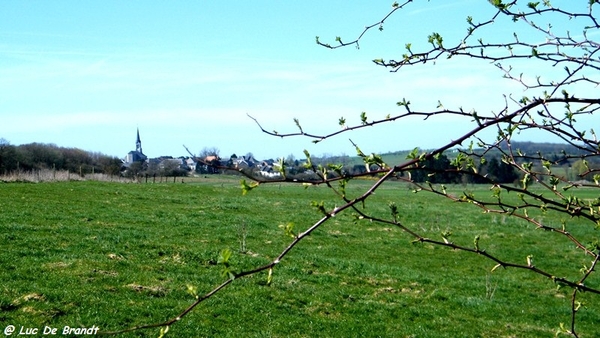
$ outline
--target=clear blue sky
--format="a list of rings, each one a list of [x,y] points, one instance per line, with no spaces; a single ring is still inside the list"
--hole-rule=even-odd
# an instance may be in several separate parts
[[[417,119],[402,121],[381,130],[349,134],[315,145],[303,138],[281,139],[263,135],[246,113],[258,118],[266,129],[282,132],[295,131],[293,118],[298,118],[306,131],[325,133],[337,130],[337,121],[342,115],[351,123],[358,123],[362,110],[372,119],[401,112],[395,103],[406,96],[420,109],[434,109],[439,98],[446,105],[473,107],[489,112],[504,102],[496,89],[512,88],[495,68],[485,63],[457,62],[410,68],[394,75],[370,62],[375,58],[398,58],[406,42],[423,42],[432,31],[446,31],[446,39],[465,30],[464,17],[482,15],[490,10],[487,2],[478,0],[416,2],[388,23],[382,33],[374,29],[363,41],[360,48],[329,50],[315,45],[315,35],[333,43],[336,35],[350,41],[368,24],[376,22],[388,12],[393,1],[258,1],[249,2],[201,1],[7,1],[0,3],[0,137],[15,145],[34,142],[51,143],[122,157],[135,148],[136,128],[140,130],[144,151],[149,157],[185,155],[184,144],[197,153],[204,147],[218,147],[222,156],[252,152],[259,158],[293,155],[300,157],[304,148],[315,154],[355,154],[349,136],[367,152],[382,152],[423,147],[436,147],[458,136],[465,126],[450,119],[440,118],[423,123]]]

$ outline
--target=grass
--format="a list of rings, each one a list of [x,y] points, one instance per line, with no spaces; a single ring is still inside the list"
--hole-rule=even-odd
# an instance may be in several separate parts
[[[117,176],[97,173],[88,173],[81,176],[77,173],[66,170],[40,169],[38,170],[33,170],[29,171],[19,170],[0,175],[0,182],[4,183],[13,182],[21,182],[34,183],[47,182],[70,181],[76,181],[89,180],[111,182],[117,182],[128,183],[134,180]]]
[[[321,217],[310,205],[311,200],[326,201],[327,208],[335,206],[331,191],[322,187],[303,188],[291,185],[265,185],[242,197],[237,179],[216,176],[182,184],[125,184],[102,182],[13,183],[0,185],[0,311],[0,323],[30,327],[97,326],[108,331],[167,320],[175,316],[193,301],[188,285],[202,294],[224,281],[216,258],[224,247],[233,250],[232,265],[238,271],[262,265],[276,257],[291,240],[278,225],[293,222],[299,232]],[[339,214],[298,245],[274,271],[273,285],[267,286],[265,273],[237,280],[171,328],[167,336],[210,337],[355,337],[551,337],[570,317],[570,289],[558,289],[549,279],[523,271],[500,269],[490,273],[494,263],[478,256],[425,244],[411,244],[412,239],[397,228],[356,220],[349,214]],[[453,241],[470,247],[476,234],[481,236],[480,246],[504,259],[524,263],[527,255],[533,255],[536,266],[575,280],[580,277],[579,269],[590,260],[556,234],[534,230],[533,226],[513,218],[487,214],[469,205],[457,204],[425,193],[413,194],[406,185],[392,184],[383,187],[366,206],[372,214],[387,215],[387,202],[394,201],[400,208],[402,222],[425,236],[439,239],[441,231],[451,231]],[[583,337],[600,337],[598,296],[583,294],[586,306],[579,312],[578,327]],[[573,232],[593,240],[599,237],[593,227],[568,218],[567,224]],[[158,336],[157,328],[122,335],[127,337]],[[348,189],[351,195],[363,191],[369,182],[360,180]],[[560,225],[561,218],[550,215],[539,215],[552,224]],[[484,187],[469,187],[479,194],[490,194]],[[594,276],[587,284],[598,288],[600,280]],[[594,191],[581,191],[593,198]],[[240,252],[243,237],[245,253]]]

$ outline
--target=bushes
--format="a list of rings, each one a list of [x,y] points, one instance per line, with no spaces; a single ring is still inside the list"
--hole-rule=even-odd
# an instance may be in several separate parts
[[[10,145],[5,139],[0,139],[0,174],[7,175],[12,172],[33,171],[37,171],[45,169],[50,169],[56,171],[67,171],[81,175],[93,173],[104,173],[110,175],[117,175],[120,171],[122,161],[115,157],[97,153],[90,152],[75,148],[64,148],[51,144],[33,143],[16,146]]]

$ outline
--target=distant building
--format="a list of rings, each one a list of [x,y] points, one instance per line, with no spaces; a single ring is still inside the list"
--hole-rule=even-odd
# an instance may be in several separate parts
[[[251,154],[248,155],[239,157],[231,158],[232,164],[236,169],[241,169],[252,168],[256,166],[259,162],[259,161],[254,158]]]
[[[197,163],[195,171],[196,171],[203,174],[214,174],[219,173],[219,169],[217,167],[221,165],[222,165],[220,157],[217,155],[208,155]]]
[[[195,172],[198,162],[194,159],[190,157],[189,157],[184,160],[186,164],[190,171]]]
[[[139,132],[139,128],[137,129],[136,150],[134,151],[130,151],[124,161],[123,161],[125,166],[129,166],[131,164],[135,162],[145,162],[148,160],[147,156],[143,154],[141,141]]]

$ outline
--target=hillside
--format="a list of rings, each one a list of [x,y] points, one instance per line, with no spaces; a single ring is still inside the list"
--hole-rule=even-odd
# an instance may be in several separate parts
[[[513,142],[511,145],[514,151],[518,150],[525,154],[536,156],[540,153],[546,158],[558,162],[566,155],[577,157],[585,153],[576,147],[568,144],[562,143],[530,142]],[[405,162],[407,157],[412,150],[402,150],[380,154],[386,164],[399,164]],[[348,165],[354,165],[363,164],[362,159],[358,156],[349,156],[342,161]],[[457,151],[449,151],[444,154],[450,159],[456,158]],[[499,151],[489,151],[487,157],[500,157],[501,155]],[[587,159],[592,163],[600,163],[600,159]],[[475,149],[475,153],[482,153],[483,149]],[[507,152],[506,144],[501,148]],[[332,157],[331,159],[335,160],[340,158]],[[429,149],[422,149],[423,152]]]

